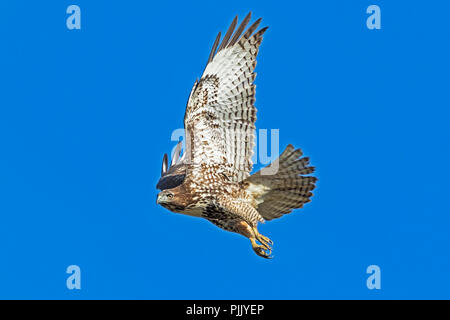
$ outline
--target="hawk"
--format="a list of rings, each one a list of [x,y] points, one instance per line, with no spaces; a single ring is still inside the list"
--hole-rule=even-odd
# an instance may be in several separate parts
[[[278,218],[309,202],[317,179],[311,175],[315,168],[309,165],[309,158],[303,156],[302,151],[289,145],[274,162],[267,167],[251,175],[253,150],[255,143],[255,123],[256,119],[254,73],[258,51],[267,27],[257,30],[261,21],[261,17],[245,30],[251,18],[250,12],[235,31],[238,20],[237,15],[221,41],[221,32],[217,35],[201,78],[195,82],[189,97],[184,118],[185,136],[185,148],[181,157],[182,144],[178,143],[170,163],[166,154],[163,158],[161,177],[156,187],[161,190],[157,198],[157,203],[173,212],[207,219],[215,225],[225,230],[241,234],[249,239],[255,253],[264,258],[271,258],[273,241],[258,232],[258,223]]]

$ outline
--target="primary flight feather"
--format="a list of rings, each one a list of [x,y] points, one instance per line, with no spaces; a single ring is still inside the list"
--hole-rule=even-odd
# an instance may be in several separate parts
[[[213,45],[206,67],[200,80],[195,82],[189,97],[184,118],[185,136],[185,149],[181,157],[181,141],[177,146],[170,164],[167,155],[164,155],[161,174],[157,187],[162,191],[158,194],[157,203],[174,212],[205,218],[220,228],[241,234],[250,239],[254,251],[260,256],[268,259],[271,255],[273,241],[259,233],[257,227],[258,223],[277,218],[309,202],[317,179],[309,174],[314,173],[314,167],[309,165],[309,159],[302,156],[302,151],[289,145],[275,162],[251,176],[253,150],[255,143],[255,123],[256,119],[254,73],[258,50],[267,27],[258,30],[261,19],[257,20],[245,30],[251,18],[250,12],[235,30],[239,18],[235,17],[220,43],[221,33],[219,33]]]

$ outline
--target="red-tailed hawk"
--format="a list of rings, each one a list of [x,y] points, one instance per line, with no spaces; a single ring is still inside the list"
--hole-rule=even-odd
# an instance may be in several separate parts
[[[316,178],[308,175],[314,172],[314,167],[309,165],[309,159],[302,156],[302,151],[289,145],[274,163],[269,166],[270,170],[263,169],[251,176],[255,123],[256,119],[254,73],[258,50],[267,27],[257,30],[261,20],[257,20],[244,32],[252,14],[249,13],[234,33],[237,22],[236,16],[221,42],[219,33],[212,48],[206,67],[200,80],[195,82],[188,101],[184,118],[185,134],[185,150],[180,158],[181,143],[178,144],[170,164],[164,154],[161,176],[157,186],[162,191],[158,194],[157,203],[174,212],[204,218],[223,229],[241,234],[250,239],[254,251],[265,259],[270,257],[273,243],[270,239],[260,234],[257,229],[258,223],[274,219],[286,214],[310,201],[311,192],[315,187]]]

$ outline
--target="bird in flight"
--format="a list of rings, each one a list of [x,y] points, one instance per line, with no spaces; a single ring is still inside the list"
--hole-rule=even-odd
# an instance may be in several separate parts
[[[251,18],[250,12],[235,31],[238,20],[237,15],[221,41],[221,33],[216,37],[205,69],[201,78],[195,82],[189,97],[184,118],[185,136],[185,147],[181,156],[182,143],[178,142],[169,165],[167,153],[163,158],[161,176],[156,188],[161,190],[157,197],[157,203],[173,212],[204,218],[222,229],[240,234],[248,238],[255,253],[264,258],[271,258],[273,241],[258,232],[258,223],[278,218],[309,202],[317,179],[311,175],[315,168],[309,165],[309,158],[304,157],[301,150],[288,145],[278,158],[267,167],[251,175],[253,150],[255,143],[255,123],[256,119],[254,73],[258,51],[267,27],[258,30],[261,19],[257,20],[245,30]]]

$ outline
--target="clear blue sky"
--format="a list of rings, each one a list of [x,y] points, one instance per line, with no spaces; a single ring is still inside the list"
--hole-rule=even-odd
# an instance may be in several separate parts
[[[98,298],[201,299],[406,298],[450,298],[450,215],[449,42],[449,1],[226,1],[50,1],[7,1],[0,3],[0,298]],[[290,142],[310,156],[320,179],[312,203],[290,215],[261,226],[261,232],[274,240],[274,259],[268,261],[255,256],[246,238],[220,230],[206,221],[171,213],[155,204],[162,155],[173,147],[170,137],[174,129],[182,127],[185,104],[195,78],[201,75],[217,31],[225,31],[235,14],[243,17],[250,10],[269,27],[259,53],[257,87],[258,128],[279,129],[282,148]],[[81,30],[66,29],[66,7],[72,3],[81,7]],[[81,267],[81,291],[66,289],[66,267],[73,264]],[[373,264],[381,267],[381,291],[366,289],[366,267]],[[366,29],[366,8],[373,3],[381,7],[381,30]]]

